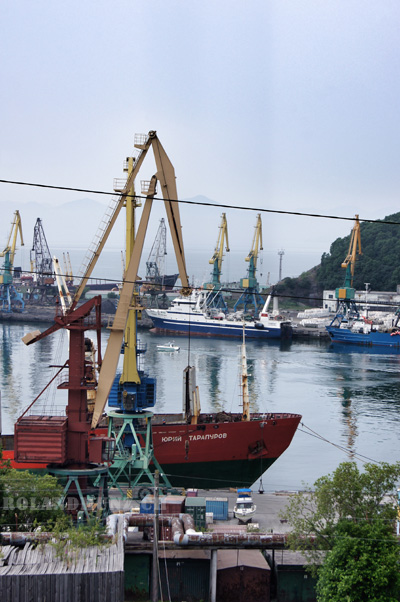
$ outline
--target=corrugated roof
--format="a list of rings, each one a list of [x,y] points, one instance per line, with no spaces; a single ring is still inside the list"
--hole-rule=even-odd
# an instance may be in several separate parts
[[[245,566],[262,569],[263,570],[271,570],[266,560],[260,550],[238,550],[218,550],[218,561],[217,568],[220,570],[240,566]]]

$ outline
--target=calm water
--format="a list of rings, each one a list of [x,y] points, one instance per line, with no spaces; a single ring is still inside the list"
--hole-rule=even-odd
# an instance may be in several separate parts
[[[250,398],[253,411],[293,412],[303,414],[302,422],[289,449],[263,476],[264,490],[295,490],[301,488],[303,483],[313,484],[315,479],[334,470],[339,463],[349,458],[345,450],[362,466],[361,456],[371,461],[393,462],[399,460],[400,368],[400,354],[365,353],[361,350],[335,349],[329,344],[293,342],[289,344],[253,342],[247,344]],[[182,373],[188,362],[196,367],[202,410],[207,411],[239,411],[239,342],[233,341],[175,337],[175,342],[180,345],[180,352],[173,354],[156,352],[156,344],[170,339],[141,330],[139,338],[149,346],[144,359],[144,368],[152,376],[157,376],[157,411],[180,411],[182,406]],[[4,433],[12,433],[14,421],[35,398],[49,381],[54,371],[49,365],[64,363],[67,356],[67,333],[58,332],[27,348],[21,341],[21,337],[38,326],[33,325],[0,323],[0,339],[1,349],[0,380],[2,403],[2,429]],[[43,398],[49,413],[56,413],[65,403],[64,393],[51,389]],[[105,350],[107,331],[103,332],[103,356]]]

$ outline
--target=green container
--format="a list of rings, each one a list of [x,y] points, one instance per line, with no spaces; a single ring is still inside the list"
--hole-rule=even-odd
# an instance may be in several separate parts
[[[185,505],[185,512],[193,517],[195,524],[197,528],[205,528],[206,524],[206,499],[203,497],[192,497],[186,498]]]

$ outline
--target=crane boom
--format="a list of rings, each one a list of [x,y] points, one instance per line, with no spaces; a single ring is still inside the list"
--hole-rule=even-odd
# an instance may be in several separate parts
[[[115,206],[110,206],[109,210],[104,219],[104,227],[98,236],[96,235],[97,240],[94,241],[92,253],[73,300],[71,311],[75,307],[78,302],[93,271],[101,252],[105,245],[111,231],[122,208],[126,203],[127,197],[130,193],[132,187],[136,176],[151,145],[152,139],[150,135],[156,132],[150,132],[148,137],[144,144],[141,148],[141,152],[136,160],[132,170],[128,176],[125,186]]]
[[[132,341],[135,336],[135,320],[130,316],[136,308],[132,304],[132,299],[143,248],[144,241],[157,182],[160,182],[168,219],[182,286],[182,294],[189,294],[190,290],[186,267],[183,245],[182,231],[178,204],[174,169],[159,140],[155,131],[150,131],[147,139],[143,143],[135,144],[138,149],[146,150],[151,143],[153,149],[157,170],[150,183],[142,213],[136,237],[134,235],[134,221],[131,209],[127,221],[127,234],[128,248],[127,267],[117,309],[100,372],[92,423],[92,428],[96,427],[105,407],[115,376],[123,340],[128,341],[124,356],[124,367],[121,382],[127,385],[140,383],[140,378],[137,369],[128,367],[127,357],[132,355],[135,345]],[[131,175],[137,171],[134,166],[129,173],[127,181],[133,191],[134,179]],[[124,190],[126,195],[128,188],[128,183]]]
[[[0,257],[5,257],[3,273],[0,277],[0,284],[8,285],[12,283],[12,273],[16,248],[17,238],[18,232],[20,236],[21,246],[24,246],[21,218],[19,211],[15,210],[14,216],[9,236],[5,249],[0,253]]]
[[[154,180],[154,185],[147,196],[143,210],[131,257],[125,273],[124,283],[120,292],[120,297],[104,357],[100,371],[95,404],[92,422],[92,428],[96,427],[104,410],[116,372],[129,310],[133,294],[141,257],[146,232],[155,191],[155,177]]]
[[[263,250],[262,235],[262,229],[261,214],[258,214],[253,239],[252,246],[248,256],[245,259],[246,262],[250,262],[249,270],[253,268],[255,273],[259,251]]]
[[[53,263],[45,234],[41,218],[37,218],[34,229],[33,242],[30,254],[31,271],[33,274],[34,280],[38,285],[50,284],[54,284],[53,269]]]
[[[359,255],[362,255],[361,244],[360,226],[358,213],[355,217],[355,223],[352,230],[350,240],[348,253],[345,259],[341,265],[342,268],[346,268],[346,275],[345,286],[353,287],[353,280],[355,268],[355,264],[357,257],[357,250]]]
[[[213,265],[212,282],[205,285],[208,288],[214,288],[220,285],[221,270],[223,258],[223,252],[225,246],[226,252],[230,251],[229,247],[228,234],[227,222],[225,213],[223,212],[216,245],[214,253],[212,257],[209,261],[210,264]]]
[[[351,233],[349,247],[347,256],[340,266],[346,270],[344,284],[342,287],[336,289],[335,296],[338,301],[338,305],[337,314],[348,315],[358,315],[358,311],[354,300],[355,298],[355,290],[353,287],[353,280],[357,256],[362,254],[361,247],[361,239],[359,217],[357,214],[355,217],[355,222]]]
[[[181,281],[183,288],[182,292],[187,294],[190,289],[186,268],[178,204],[174,169],[157,136],[156,131],[150,131],[148,136],[143,136],[140,142],[134,144],[141,151],[135,161],[128,175],[127,181],[115,206],[111,206],[105,216],[103,225],[93,244],[93,249],[79,286],[75,294],[71,310],[75,307],[81,296],[119,214],[134,186],[134,182],[150,146],[152,146],[156,164],[158,170],[156,176],[161,185],[174,247]]]
[[[246,311],[248,305],[254,305],[255,311],[257,311],[258,307],[263,307],[264,302],[259,293],[259,287],[256,277],[257,263],[259,252],[263,250],[262,235],[262,227],[261,214],[258,214],[251,249],[245,260],[249,265],[246,278],[242,278],[240,282],[241,288],[244,290],[234,307],[235,312],[239,306],[243,304],[244,311]]]
[[[1,257],[5,256],[8,252],[10,259],[11,265],[13,265],[16,248],[17,237],[18,233],[20,234],[21,246],[24,246],[21,218],[20,214],[18,210],[15,210],[14,216],[11,228],[6,247],[0,254]]]

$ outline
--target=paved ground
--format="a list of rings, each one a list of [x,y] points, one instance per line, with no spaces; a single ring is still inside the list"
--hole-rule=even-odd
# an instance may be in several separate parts
[[[257,492],[253,492],[253,500],[256,505],[257,510],[252,522],[258,524],[261,532],[285,533],[289,531],[288,524],[281,521],[279,515],[280,511],[284,509],[292,492],[270,492],[261,494]],[[209,490],[199,490],[198,495],[204,497],[228,498],[228,521],[218,521],[219,525],[229,524],[234,525],[238,525],[238,521],[233,517],[233,508],[236,501],[237,494],[235,490],[230,491],[222,490],[213,491]],[[128,512],[135,508],[139,507],[139,500],[123,499],[118,491],[112,490],[110,498],[110,504],[113,512]]]

